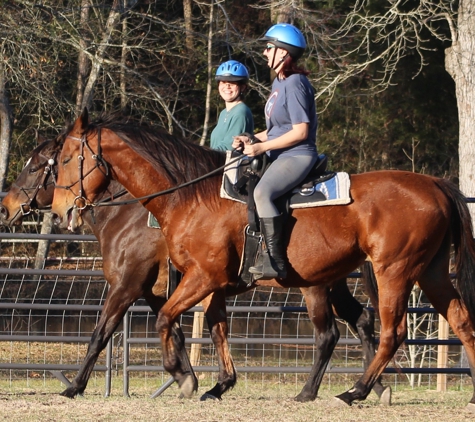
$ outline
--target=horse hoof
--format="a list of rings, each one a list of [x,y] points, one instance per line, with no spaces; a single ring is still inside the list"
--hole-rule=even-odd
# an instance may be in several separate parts
[[[469,412],[475,413],[475,405],[474,403],[470,403],[466,406],[466,410],[471,411]]]
[[[387,406],[391,406],[392,392],[392,390],[390,386],[389,386],[385,388],[380,397],[380,403],[383,405]]]
[[[78,393],[77,390],[71,387],[69,388],[68,388],[59,394],[62,396],[65,397],[72,399],[74,399]]]
[[[315,400],[315,397],[310,397],[305,395],[299,394],[294,398],[294,402],[295,401],[303,403],[310,402]]]
[[[207,393],[206,393],[201,396],[200,401],[204,401],[211,400],[217,401],[221,400],[221,399],[211,394]]]
[[[333,407],[346,408],[350,406],[349,404],[348,404],[343,400],[337,397],[333,397],[331,404]]]
[[[186,398],[190,398],[194,395],[193,394],[197,389],[194,380],[192,376],[188,376],[181,386],[180,387],[181,391],[181,395],[180,397]]]

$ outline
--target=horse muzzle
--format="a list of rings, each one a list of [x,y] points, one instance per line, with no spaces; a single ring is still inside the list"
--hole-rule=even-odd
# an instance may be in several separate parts
[[[62,215],[58,213],[54,212],[52,213],[53,219],[54,224],[58,226],[58,227],[62,229],[66,229],[69,231],[74,232],[83,225],[83,220],[81,216],[81,210],[76,207],[71,207]]]
[[[26,214],[21,210],[23,209],[18,209],[12,216],[7,207],[0,203],[0,224],[6,226],[11,227],[20,225],[22,223],[23,217]]]

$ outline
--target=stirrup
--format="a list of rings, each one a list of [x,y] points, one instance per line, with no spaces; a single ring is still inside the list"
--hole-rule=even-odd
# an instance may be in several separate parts
[[[278,267],[277,263],[272,264],[272,259],[266,250],[259,256],[263,256],[260,263],[258,258],[256,265],[249,268],[249,273],[253,274],[253,279],[256,280],[263,279],[286,278],[287,274],[284,262],[282,271],[280,268],[276,269],[275,267]]]

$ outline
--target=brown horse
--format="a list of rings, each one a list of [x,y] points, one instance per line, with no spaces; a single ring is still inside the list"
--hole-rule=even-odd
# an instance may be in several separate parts
[[[98,357],[122,319],[128,307],[140,297],[144,297],[156,315],[165,302],[168,280],[168,249],[160,230],[147,227],[148,211],[137,202],[128,205],[100,207],[85,211],[82,216],[86,224],[90,227],[100,243],[104,266],[104,275],[110,286],[109,290],[99,322],[94,331],[82,367],[70,386],[61,394],[71,398],[83,393]],[[61,137],[57,142],[47,141],[40,144],[32,153],[27,163],[0,206],[0,222],[7,225],[20,224],[24,215],[34,211],[47,209],[51,204],[53,197],[57,160],[61,145]],[[374,319],[372,313],[362,307],[349,292],[346,280],[342,279],[336,283],[331,292],[332,301],[336,314],[347,321],[360,336],[363,346],[365,365],[374,358]],[[223,367],[215,387],[202,396],[218,398],[236,383],[235,370]],[[115,198],[112,202],[132,199],[130,193],[117,198],[117,194],[123,190],[122,186],[113,181],[109,187],[107,198],[111,195]],[[378,380],[374,388],[383,403],[390,404],[390,388],[385,389]],[[206,312],[210,327],[214,325],[215,313],[220,311],[208,307]],[[233,362],[230,356],[219,357],[219,362]],[[216,353],[226,355],[228,350],[219,348]],[[317,395],[320,379],[311,394]],[[184,363],[188,363],[186,352],[182,351]],[[128,251],[123,260],[121,252]],[[319,367],[326,364],[322,359]]]
[[[287,227],[289,269],[287,278],[277,280],[282,287],[302,287],[306,299],[310,317],[314,321],[314,312],[324,313],[316,327],[316,338],[328,331],[336,331],[329,301],[322,301],[334,281],[345,276],[369,258],[372,262],[378,286],[381,327],[380,344],[375,357],[355,386],[337,397],[346,404],[365,398],[406,336],[407,330],[406,316],[408,299],[413,286],[417,282],[435,307],[447,320],[465,347],[472,374],[475,369],[475,251],[468,208],[464,197],[452,183],[442,179],[401,171],[378,171],[351,176],[351,204],[343,206],[320,207],[294,210]],[[106,119],[90,123],[86,110],[68,129],[58,165],[58,182],[51,209],[58,224],[64,228],[78,226],[77,209],[93,204],[114,178],[160,219],[172,262],[184,275],[183,280],[158,314],[157,327],[161,341],[164,366],[179,382],[183,382],[183,372],[171,329],[178,316],[212,293],[222,308],[226,289],[240,284],[238,273],[243,243],[243,232],[247,221],[246,206],[219,197],[221,174],[215,171],[225,163],[222,154],[144,126],[127,125],[118,119]],[[458,292],[450,282],[449,259],[452,241],[455,249]],[[310,380],[297,398],[304,400],[310,388]],[[475,393],[467,406],[475,412]],[[198,183],[189,182],[198,177]]]

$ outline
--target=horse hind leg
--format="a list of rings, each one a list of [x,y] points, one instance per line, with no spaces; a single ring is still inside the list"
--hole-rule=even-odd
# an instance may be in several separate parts
[[[397,278],[388,274],[379,274],[378,278],[379,282],[379,306],[381,326],[380,342],[378,350],[374,358],[367,368],[362,376],[351,389],[337,396],[339,403],[345,403],[350,406],[355,400],[365,400],[372,388],[379,378],[389,362],[392,358],[400,345],[406,337],[407,333],[407,322],[406,318],[407,310],[407,304],[409,296],[413,283],[408,282],[401,274]]]
[[[465,349],[472,377],[471,376],[474,391],[473,395],[467,407],[468,410],[475,414],[475,328],[469,317],[467,310],[455,288],[453,286],[448,276],[440,277],[436,276],[419,281],[419,285],[426,295],[434,307],[448,322],[454,333],[461,341]]]
[[[330,294],[331,300],[335,314],[340,318],[349,323],[353,330],[357,332],[361,342],[363,353],[363,360],[365,370],[375,355],[374,312],[364,308],[353,296],[349,290],[346,278],[336,282],[332,287]],[[391,387],[383,387],[380,375],[377,379],[373,387],[374,392],[378,395],[381,404],[387,405],[391,405],[391,398],[392,394]]]
[[[340,335],[338,330],[329,298],[329,289],[325,286],[315,286],[308,288],[300,288],[304,295],[310,319],[314,325],[315,333],[315,357],[313,365],[307,381],[302,390],[295,398],[296,401],[303,402],[312,401],[316,399],[321,382],[327,366]]]

